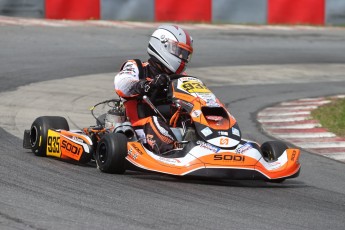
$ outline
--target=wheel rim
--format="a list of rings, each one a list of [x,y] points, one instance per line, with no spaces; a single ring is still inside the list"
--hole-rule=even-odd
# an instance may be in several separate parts
[[[103,143],[101,143],[99,147],[98,157],[100,162],[103,164],[104,164],[107,158],[107,148],[105,144]]]
[[[37,135],[38,131],[37,133],[37,127],[35,126],[33,126],[30,131],[30,141],[31,147],[34,147],[36,145],[38,137]]]
[[[273,159],[274,161],[274,155],[272,151],[267,151],[267,156],[268,160],[272,161]]]
[[[269,149],[264,149],[262,150],[264,158],[268,161],[270,161],[274,160],[274,156],[273,152]]]

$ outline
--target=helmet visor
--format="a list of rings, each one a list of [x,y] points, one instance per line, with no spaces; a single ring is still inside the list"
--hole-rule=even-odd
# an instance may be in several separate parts
[[[177,42],[172,40],[168,40],[165,47],[166,47],[167,51],[177,57],[187,62],[189,62],[191,59],[193,51],[193,48],[190,46],[186,44]]]

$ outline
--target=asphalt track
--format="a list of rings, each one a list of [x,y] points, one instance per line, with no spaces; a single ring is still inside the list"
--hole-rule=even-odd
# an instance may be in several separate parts
[[[31,123],[34,116],[54,113],[65,114],[74,127],[88,122],[88,107],[99,100],[113,97],[112,84],[112,75],[126,58],[138,57],[144,60],[148,36],[152,31],[145,29],[131,30],[127,29],[87,27],[63,28],[5,26],[0,28],[0,99],[1,113],[0,148],[0,229],[343,229],[345,214],[345,164],[302,151],[301,161],[302,169],[300,177],[278,184],[257,181],[191,180],[154,174],[130,172],[120,176],[101,173],[91,165],[81,166],[49,158],[40,158],[23,149],[20,134],[24,126]],[[345,31],[341,29],[292,31],[250,30],[192,30],[196,50],[190,72],[205,79],[220,99],[227,104],[239,123],[244,136],[260,142],[273,138],[262,134],[256,120],[256,113],[263,108],[284,101],[307,97],[343,94],[345,87],[345,76],[341,74],[345,63]],[[218,76],[213,79],[204,75],[213,73]]]

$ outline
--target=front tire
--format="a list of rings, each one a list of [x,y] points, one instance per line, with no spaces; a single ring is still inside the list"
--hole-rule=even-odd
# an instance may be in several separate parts
[[[261,149],[264,159],[268,162],[273,162],[277,160],[284,152],[288,147],[284,142],[278,141],[270,141],[266,142],[261,145]],[[284,179],[286,178],[279,178],[281,179],[277,179],[269,180],[269,182],[274,183],[281,183],[286,180]]]
[[[269,141],[267,142],[266,142],[261,145],[261,149],[264,159],[269,162],[276,161],[283,153],[288,147],[284,142],[278,141]]]
[[[38,156],[46,156],[47,140],[48,130],[51,129],[58,129],[69,130],[69,126],[67,121],[64,117],[56,116],[41,116],[43,117],[38,117],[33,123],[30,130],[30,139],[31,149],[34,154]]]
[[[127,138],[124,134],[118,133],[109,133],[104,135],[97,145],[96,155],[95,156],[96,160],[97,168],[106,173],[123,174],[126,170],[125,166],[127,153]]]

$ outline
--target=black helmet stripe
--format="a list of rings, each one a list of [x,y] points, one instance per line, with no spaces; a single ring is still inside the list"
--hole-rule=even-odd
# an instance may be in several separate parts
[[[172,31],[169,30],[164,28],[160,28],[160,29],[168,31],[169,33],[175,37],[176,41],[180,41],[179,40]]]
[[[163,61],[167,63],[168,67],[169,65],[169,64],[156,50],[149,42],[149,49],[159,56]]]

